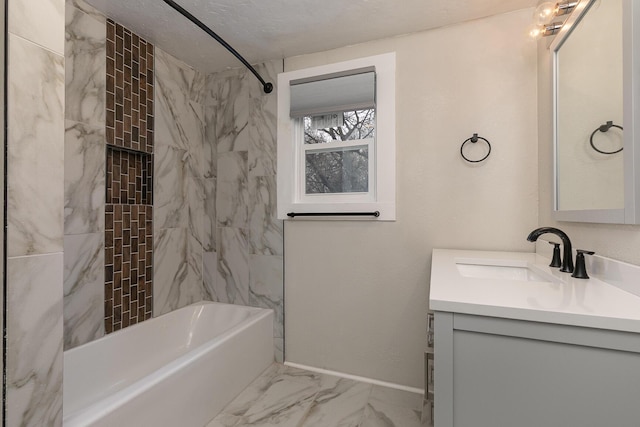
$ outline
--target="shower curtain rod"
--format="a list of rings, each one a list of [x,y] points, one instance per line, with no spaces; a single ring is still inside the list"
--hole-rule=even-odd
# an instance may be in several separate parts
[[[261,83],[265,93],[271,93],[273,89],[273,84],[265,81],[253,67],[246,61],[244,57],[240,54],[217,34],[182,7],[172,0],[162,0],[193,23],[199,27],[223,46],[247,67]]]

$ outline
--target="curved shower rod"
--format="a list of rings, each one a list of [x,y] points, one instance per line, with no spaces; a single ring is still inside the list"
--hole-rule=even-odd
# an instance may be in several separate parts
[[[252,72],[262,85],[265,93],[271,93],[273,89],[273,84],[265,81],[253,67],[246,61],[244,57],[240,54],[223,39],[203,23],[182,7],[172,0],[162,0],[204,31],[217,41],[239,60]]]

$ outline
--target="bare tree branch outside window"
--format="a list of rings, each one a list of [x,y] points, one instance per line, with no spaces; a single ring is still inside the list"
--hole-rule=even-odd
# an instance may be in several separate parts
[[[369,191],[369,151],[366,143],[361,146],[352,146],[341,148],[321,149],[306,150],[305,163],[306,181],[305,185],[307,194],[330,193],[352,193]],[[304,117],[304,144],[321,144],[338,141],[356,141],[375,137],[375,109],[342,112],[344,123],[340,126],[318,129],[313,129],[311,117]]]

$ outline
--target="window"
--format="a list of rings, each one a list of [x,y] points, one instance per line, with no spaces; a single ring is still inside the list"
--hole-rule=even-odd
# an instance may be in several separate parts
[[[357,60],[283,73],[278,78],[278,218],[287,219],[286,213],[380,211],[379,220],[395,220],[395,54],[391,53]]]

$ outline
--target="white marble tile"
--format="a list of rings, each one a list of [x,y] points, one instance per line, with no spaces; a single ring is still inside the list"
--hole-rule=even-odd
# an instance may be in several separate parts
[[[98,127],[66,120],[65,124],[64,177],[64,193],[65,197],[64,214],[64,234],[83,234],[104,231],[105,225],[104,219],[105,191],[105,143],[104,126]]]
[[[217,177],[217,164],[218,160],[217,151],[216,120],[216,115],[217,107],[215,106],[208,105],[204,107],[204,134],[203,157],[203,176],[206,178],[213,178]]]
[[[274,382],[278,381],[281,375],[286,371],[287,367],[274,363],[268,368],[246,388],[231,402],[224,408],[221,414],[225,414],[237,417],[244,415],[249,409],[270,386]]]
[[[411,392],[387,387],[377,386],[373,386],[370,400],[411,409],[420,411],[422,407],[423,395],[421,394]]]
[[[206,427],[232,427],[236,425],[240,421],[240,417],[225,413],[222,413],[217,416],[206,425]]]
[[[216,240],[216,229],[217,225],[216,218],[216,178],[203,179],[204,193],[204,207],[202,243],[204,251],[214,251],[217,249]]]
[[[214,250],[213,252],[203,252],[202,257],[203,269],[203,283],[206,290],[207,294],[209,300],[214,300],[216,293],[217,264],[218,263],[217,254]]]
[[[249,255],[249,306],[273,309],[275,314],[274,321],[274,337],[280,338],[284,337],[284,332],[283,328],[284,318],[283,261],[283,257],[279,256],[253,255]]]
[[[268,368],[230,403],[224,408],[218,419],[232,420],[234,416],[239,422],[243,416],[249,413],[256,413],[264,409],[264,402],[261,404],[263,408],[258,408],[258,403],[269,390],[274,391],[273,387],[279,383],[294,384],[294,387],[300,390],[307,390],[315,394],[323,388],[323,379],[325,389],[334,387],[335,381],[330,380],[326,382],[323,375],[316,373],[286,366],[278,363],[274,363]],[[307,396],[302,396],[298,400],[303,400]],[[291,402],[296,403],[295,397]],[[246,425],[241,423],[237,425]]]
[[[191,236],[189,236],[188,245],[189,255],[188,262],[189,269],[188,272],[188,278],[190,289],[192,296],[190,301],[185,305],[204,300],[209,301],[213,301],[213,295],[209,289],[205,286],[204,279],[203,254],[202,247],[198,241]]]
[[[65,236],[64,243],[64,346],[65,350],[75,347],[104,336],[104,282],[105,278],[104,245],[104,232],[90,234]]]
[[[191,99],[191,90],[195,77],[195,70],[161,49],[156,47],[154,53],[155,64],[156,94],[157,94],[156,101],[166,100],[168,105],[173,105],[177,107],[182,107],[188,104]]]
[[[188,154],[186,150],[167,145],[155,145],[154,150],[154,219],[154,230],[169,228],[186,228],[188,224],[188,183],[185,160]]]
[[[187,135],[187,145],[189,153],[189,172],[190,176],[200,178],[207,177],[212,167],[210,166],[211,156],[207,156],[206,150],[210,148],[205,141],[205,127],[206,123],[205,108],[191,100],[189,103],[187,120],[185,121],[181,115],[178,123],[185,122],[181,125]]]
[[[306,427],[358,427],[371,392],[372,386],[368,384],[342,378],[332,377],[323,377],[323,385],[316,396],[312,408],[302,424]]]
[[[194,177],[206,177],[212,168],[207,162],[212,160],[205,156],[205,111],[203,106],[191,98],[201,98],[204,91],[205,78],[193,69],[160,49],[155,50],[155,145],[169,145],[188,151],[185,160],[188,175]]]
[[[223,412],[241,417],[237,425],[266,426],[297,426],[306,415],[315,396],[319,391],[321,378],[318,374],[274,364],[231,403]]]
[[[189,92],[190,100],[201,105],[206,105],[207,87],[207,78],[206,74],[194,69],[194,76],[192,81],[190,85]]]
[[[65,0],[7,0],[9,12],[8,21],[8,31],[63,56],[64,52]]]
[[[420,395],[329,375],[312,372],[290,367],[276,363],[271,366],[244,390],[208,425],[210,427],[255,426],[342,427],[420,427],[420,402],[416,408],[416,402],[420,400]]]
[[[272,384],[249,409],[241,418],[239,425],[269,427],[273,426],[284,427],[297,427],[302,419],[306,416],[312,404],[317,391],[317,386],[315,385],[288,379],[284,379]]]
[[[236,228],[225,228],[218,228],[218,258],[217,275],[215,281],[215,294],[213,297],[215,301],[244,305],[248,305],[249,295],[249,271],[248,248],[247,234],[245,230]]]
[[[62,426],[63,317],[63,253],[54,254],[9,258],[7,264],[8,303],[7,318],[7,414],[6,421],[8,426]]]
[[[87,124],[92,124],[104,127],[105,121],[106,65],[106,27],[104,19],[96,19],[95,15],[90,15],[77,8],[67,0],[65,42],[65,79],[66,83],[65,102],[65,118]]]
[[[16,36],[9,35],[8,102],[8,164],[12,166],[7,170],[8,202],[8,256],[62,252],[63,240],[64,174],[64,58]],[[14,0],[13,5],[20,4]],[[32,7],[36,6],[27,1]]]
[[[252,254],[277,255],[283,255],[283,221],[277,218],[277,207],[276,178],[274,175],[267,177],[249,177],[250,219],[250,242]]]
[[[106,23],[106,18],[102,12],[88,3],[84,0],[66,0],[66,9],[73,7],[85,13],[86,14],[90,15],[95,19],[103,23]]]
[[[248,130],[249,110],[249,104],[247,76],[246,71],[237,71],[238,74],[222,77],[218,81],[217,92],[216,129],[218,153],[233,151],[247,151],[249,148],[249,134]]]
[[[277,363],[284,363],[285,359],[284,350],[284,338],[282,337],[274,337],[274,358]]]
[[[247,167],[248,151],[237,151],[233,152],[220,153],[218,156],[218,173],[217,178],[218,182],[226,182],[247,181],[248,171]]]
[[[205,217],[205,203],[206,199],[205,188],[205,180],[203,179],[189,177],[187,180],[187,200],[188,226],[191,236],[197,240],[200,246],[200,252],[202,252],[202,248],[205,237],[204,227]]]
[[[249,176],[275,176],[277,171],[276,163],[277,155],[276,135],[277,121],[277,90],[275,86],[277,79],[277,74],[282,71],[282,61],[271,61],[264,64],[260,64],[256,68],[266,80],[274,83],[274,91],[268,94],[263,91],[261,85],[256,84],[250,86],[249,93]]]
[[[246,181],[238,181],[234,182],[224,181],[218,181],[216,191],[216,221],[218,227],[223,227],[248,228],[248,207],[249,199],[248,190]]]
[[[231,227],[248,228],[248,215],[249,195],[246,171],[247,152],[231,152],[219,154],[217,186],[216,191],[216,219],[218,227]]]
[[[154,270],[153,274],[154,286],[154,317],[202,300],[211,300],[211,297],[203,286],[202,271],[202,257],[193,256],[197,251],[198,244],[186,228],[175,228],[173,229],[163,229],[155,231],[154,242]]]
[[[421,427],[421,411],[407,408],[388,404],[377,401],[371,401],[367,404],[360,427]]]

